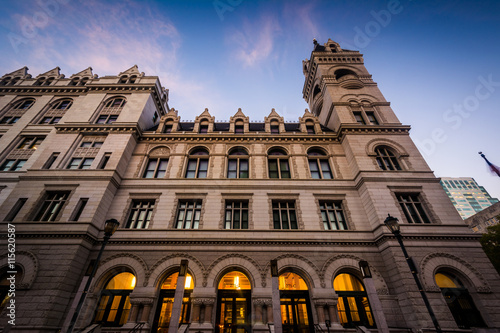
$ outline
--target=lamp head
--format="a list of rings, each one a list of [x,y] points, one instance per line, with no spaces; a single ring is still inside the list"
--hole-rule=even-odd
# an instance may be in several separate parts
[[[105,224],[104,231],[106,236],[107,235],[110,236],[114,234],[114,233],[117,229],[119,225],[119,222],[115,219],[110,219],[105,222]]]
[[[372,276],[370,268],[368,262],[364,260],[360,260],[362,261],[359,261],[359,265],[363,278],[371,278]]]
[[[274,277],[278,277],[278,269],[277,260],[271,260],[270,264],[271,268],[271,276]]]
[[[399,234],[400,232],[400,227],[398,221],[398,219],[388,214],[388,216],[385,220],[384,223],[393,234]]]

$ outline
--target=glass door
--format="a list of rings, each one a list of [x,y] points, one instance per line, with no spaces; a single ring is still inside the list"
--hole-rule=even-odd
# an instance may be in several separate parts
[[[304,333],[313,332],[314,330],[310,321],[311,317],[311,311],[308,300],[309,298],[307,291],[285,292],[282,291],[280,299],[283,333]]]
[[[247,333],[251,332],[250,303],[250,291],[219,291],[218,304],[219,304],[217,316],[218,320],[217,327],[219,333]]]

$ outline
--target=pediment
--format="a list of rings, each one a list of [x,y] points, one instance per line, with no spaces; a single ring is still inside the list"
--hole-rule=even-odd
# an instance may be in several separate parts
[[[242,119],[247,122],[249,121],[249,117],[248,117],[243,113],[241,108],[238,108],[238,110],[231,118],[230,116],[230,121],[234,121],[236,119]]]
[[[139,66],[135,65],[130,68],[124,71],[119,73],[118,76],[127,75],[131,75],[144,76],[144,73],[139,72],[138,67]]]
[[[271,112],[266,118],[265,116],[265,121],[269,121],[267,120],[274,118],[278,118],[280,122],[283,122],[284,120],[284,118],[279,115],[275,110],[276,109],[272,108]]]
[[[77,73],[70,76],[70,78],[77,77],[91,77],[91,78],[95,75],[92,72],[92,68],[90,67],[87,68]]]
[[[30,78],[31,76],[28,72],[29,68],[26,66],[23,67],[10,73],[5,74],[2,78],[5,77],[9,77],[9,76],[13,78],[16,77],[21,77],[21,79],[23,79]]]
[[[48,71],[44,73],[38,75],[36,78],[43,77],[54,77],[57,79],[64,78],[64,74],[60,74],[60,69],[59,67],[55,67],[55,68]]]

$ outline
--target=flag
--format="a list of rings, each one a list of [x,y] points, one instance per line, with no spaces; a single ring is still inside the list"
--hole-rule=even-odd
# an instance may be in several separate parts
[[[495,174],[500,177],[500,169],[499,167],[495,165],[490,162],[489,161],[482,152],[479,152],[479,153],[483,158],[486,162],[491,172]]]

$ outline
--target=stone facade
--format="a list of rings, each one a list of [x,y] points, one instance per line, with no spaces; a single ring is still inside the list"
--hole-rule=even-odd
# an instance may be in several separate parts
[[[268,331],[268,323],[274,323],[271,260],[276,260],[280,276],[293,272],[303,279],[308,291],[288,290],[289,295],[300,295],[307,309],[305,329],[313,332],[315,323],[324,329],[328,320],[337,332],[360,324],[352,313],[347,324],[337,309],[343,292],[333,289],[334,278],[345,272],[364,282],[368,299],[376,318],[379,332],[433,329],[433,325],[397,241],[383,224],[388,213],[399,219],[406,248],[418,268],[420,278],[441,327],[450,331],[462,325],[453,315],[433,277],[438,271],[453,275],[463,283],[487,328],[500,327],[500,278],[479,246],[477,235],[471,234],[410,138],[409,126],[401,124],[364,66],[360,52],[344,50],[330,39],[324,46],[316,43],[310,59],[303,62],[305,81],[303,94],[310,107],[296,123],[286,123],[273,109],[263,122],[253,123],[240,109],[226,122],[216,122],[207,109],[192,123],[182,122],[181,113],[168,107],[168,94],[157,77],[141,74],[135,66],[116,76],[97,77],[90,68],[65,79],[58,68],[32,78],[26,67],[3,76],[0,81],[0,160],[0,220],[15,225],[16,269],[23,272],[16,280],[16,320],[12,332],[65,332],[88,277],[87,271],[101,248],[105,220],[115,218],[122,224],[108,242],[76,324],[77,330],[90,326],[95,320],[109,280],[121,272],[130,272],[136,285],[129,294],[130,309],[123,325],[103,326],[102,332],[126,332],[142,321],[144,333],[157,326],[165,291],[160,289],[166,278],[179,270],[180,260],[188,260],[188,272],[195,286],[189,294],[189,332],[222,332],[221,296],[220,281],[228,272],[243,272],[252,287],[246,294],[245,323],[240,328],[250,332]],[[227,219],[228,204],[245,203],[249,215],[236,225],[234,218]],[[362,278],[359,261],[368,261],[373,276]],[[5,275],[8,262],[7,254],[0,255],[0,267]],[[2,328],[8,323],[7,310],[4,306],[0,320]],[[188,229],[183,211],[195,214]],[[64,109],[58,106],[61,100],[69,100]],[[132,214],[143,210],[145,218]]]

